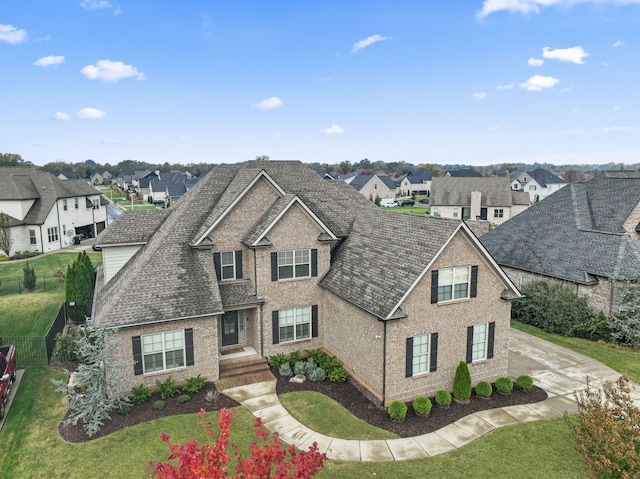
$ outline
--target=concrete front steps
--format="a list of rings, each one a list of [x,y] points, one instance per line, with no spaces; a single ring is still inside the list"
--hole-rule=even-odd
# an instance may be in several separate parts
[[[252,355],[235,359],[221,360],[219,363],[219,379],[214,382],[216,388],[219,392],[227,389],[275,379],[265,358],[256,355]]]

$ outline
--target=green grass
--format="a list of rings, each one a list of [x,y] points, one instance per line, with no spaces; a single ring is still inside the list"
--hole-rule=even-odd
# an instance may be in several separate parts
[[[558,345],[595,359],[618,372],[626,375],[635,382],[640,383],[640,350],[621,346],[612,343],[594,342],[585,339],[565,337],[551,334],[543,331],[538,328],[512,320],[510,325],[518,330],[528,333]]]
[[[311,391],[285,393],[279,396],[282,405],[289,411],[292,416],[305,425],[315,431],[328,436],[349,439],[371,440],[380,439],[392,439],[400,437],[393,433],[373,426],[355,417],[344,407],[332,399],[322,394]]]
[[[416,214],[421,215],[427,214],[429,212],[429,208],[428,207],[420,206],[400,206],[392,208],[387,208],[393,211],[400,212]]]

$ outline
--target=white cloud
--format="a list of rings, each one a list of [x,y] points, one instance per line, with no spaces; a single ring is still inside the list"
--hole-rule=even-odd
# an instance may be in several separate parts
[[[514,85],[514,83],[510,83],[510,84],[499,85],[497,86],[498,90],[509,90],[513,89]]]
[[[624,131],[631,130],[631,128],[630,127],[622,126],[615,126],[613,127],[609,127],[603,128],[603,131],[606,132],[611,132]]]
[[[335,124],[332,125],[332,126],[328,128],[323,130],[323,134],[324,133],[328,135],[341,134],[345,132],[345,130],[339,126]]]
[[[70,116],[66,113],[62,112],[56,112],[53,118],[58,121],[66,121],[70,120]]]
[[[551,88],[557,84],[559,80],[553,77],[549,76],[534,75],[525,82],[521,83],[519,86],[530,91],[540,91],[544,89]]]
[[[27,40],[27,34],[26,30],[22,29],[18,29],[12,25],[6,24],[8,25],[0,24],[0,42],[3,42],[11,44],[18,44],[23,42]]]
[[[533,58],[529,58],[528,63],[529,66],[535,67],[539,67],[543,65],[545,60]]]
[[[95,108],[87,107],[89,108],[84,108],[77,112],[77,116],[80,118],[91,119],[98,119],[103,118],[106,114],[106,112]]]
[[[563,62],[567,62],[579,64],[585,64],[584,59],[590,55],[580,46],[573,47],[564,49],[555,49],[553,50],[548,47],[543,47],[543,57],[556,60]]]
[[[45,68],[52,65],[57,65],[63,63],[65,59],[64,56],[58,56],[48,55],[50,56],[40,58],[34,62],[34,66],[40,66]]]
[[[485,0],[481,10],[477,13],[478,17],[483,18],[493,13],[501,11],[507,11],[512,13],[529,14],[536,14],[540,12],[541,8],[555,6],[565,9],[577,4],[590,3],[601,5],[608,3],[615,5],[622,6],[630,4],[639,4],[640,0]]]
[[[618,40],[612,44],[612,47],[617,47],[624,46],[625,44],[625,42]]]
[[[94,65],[89,65],[82,68],[81,73],[90,79],[95,80],[95,79],[110,82],[116,82],[124,78],[134,77],[138,80],[146,80],[144,73],[140,72],[134,67],[131,65],[127,65],[120,61],[100,60]]]
[[[256,104],[251,104],[252,107],[264,110],[267,109],[271,109],[279,107],[283,105],[283,101],[277,97],[270,97],[272,98],[265,99]]]
[[[354,44],[352,49],[352,53],[357,53],[361,50],[375,43],[380,41],[384,41],[389,39],[389,37],[385,37],[378,34],[375,34],[363,40],[361,40]]]
[[[485,100],[487,95],[486,94],[485,92],[481,92],[477,93],[474,93],[472,96],[474,100],[478,100],[480,101]]]
[[[121,6],[113,4],[107,0],[83,0],[79,5],[86,10],[90,11],[97,10],[113,10],[113,15],[118,15],[122,13]]]

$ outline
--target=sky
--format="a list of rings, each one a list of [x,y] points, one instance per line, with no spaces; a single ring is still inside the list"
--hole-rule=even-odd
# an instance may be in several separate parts
[[[54,161],[112,163],[130,159],[152,163],[235,163],[266,155],[275,160],[329,163],[369,161],[481,165],[509,163],[594,164],[640,162],[640,0],[414,0],[236,1],[192,0],[3,0],[0,6],[0,152],[17,154],[39,166]]]

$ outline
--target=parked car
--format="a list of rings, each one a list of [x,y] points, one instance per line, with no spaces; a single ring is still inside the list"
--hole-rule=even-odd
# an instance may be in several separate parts
[[[385,207],[393,207],[397,206],[395,201],[393,199],[389,198],[382,198],[380,202],[380,206]]]
[[[98,245],[95,244],[95,242],[92,246],[92,249],[95,251],[102,251],[102,247]]]
[[[4,417],[6,402],[8,398],[11,385],[14,381],[16,377],[15,362],[15,345],[8,345],[6,346],[0,346],[0,370],[2,374],[0,381],[0,418]]]
[[[401,199],[397,201],[398,206],[413,206],[415,203],[416,202],[410,199]]]
[[[428,205],[429,203],[429,198],[423,198],[419,200],[419,203],[422,204]]]

